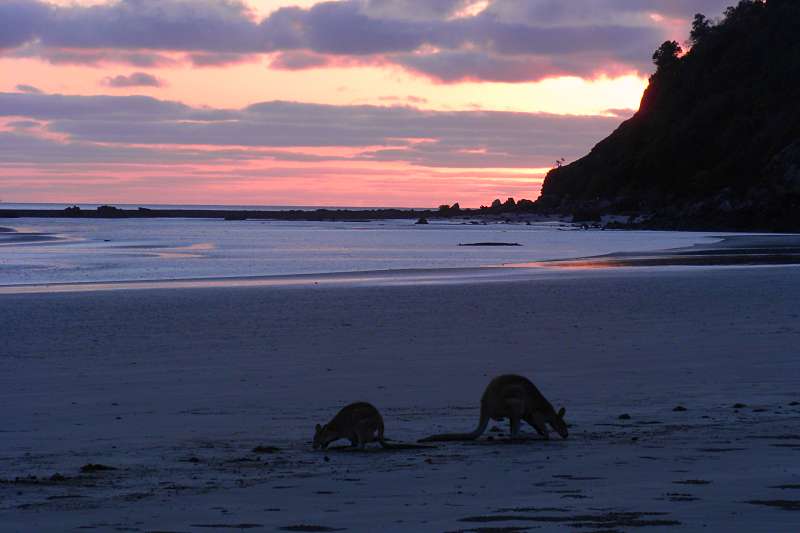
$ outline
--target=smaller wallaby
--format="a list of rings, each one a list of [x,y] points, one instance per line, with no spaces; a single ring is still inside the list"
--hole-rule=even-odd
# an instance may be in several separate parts
[[[480,437],[486,429],[490,419],[499,420],[510,419],[511,439],[518,437],[521,420],[527,421],[544,439],[549,439],[548,424],[556,430],[563,439],[568,437],[567,426],[563,418],[566,410],[562,407],[557,413],[552,405],[541,393],[533,383],[525,377],[516,375],[503,375],[493,379],[486,388],[481,399],[480,421],[477,428],[471,433],[440,434],[431,436],[419,441],[424,442],[474,440]]]
[[[364,449],[366,444],[372,442],[379,442],[383,448],[390,448],[384,439],[384,424],[383,419],[378,410],[372,405],[366,402],[358,402],[346,406],[340,410],[328,424],[323,425],[317,424],[315,430],[313,445],[314,450],[325,449],[333,442],[340,439],[349,439],[353,447]]]

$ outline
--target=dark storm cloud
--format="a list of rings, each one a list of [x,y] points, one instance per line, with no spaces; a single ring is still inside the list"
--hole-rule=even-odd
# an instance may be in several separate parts
[[[240,2],[229,0],[121,0],[109,3],[91,6],[72,6],[49,9],[48,25],[37,34],[45,46],[72,48],[107,48],[197,51],[243,52],[256,50],[260,39],[258,29],[245,5]]]
[[[424,111],[408,107],[340,106],[283,102],[264,102],[236,110],[202,109],[147,97],[73,96],[0,93],[0,116],[21,117],[47,123],[47,131],[67,137],[71,151],[79,151],[84,147],[91,154],[115,149],[108,145],[116,145],[123,152],[149,146],[173,145],[178,152],[191,145],[211,146],[242,158],[271,157],[287,160],[334,160],[342,158],[272,152],[264,154],[261,150],[295,147],[348,147],[356,149],[355,159],[408,162],[429,167],[539,167],[551,165],[553,157],[575,157],[586,151],[596,139],[610,132],[619,120],[607,117],[583,117],[528,113],[473,111],[447,112]],[[26,149],[6,150],[4,158],[7,163],[17,157],[35,157],[51,141],[26,137],[25,142],[34,143]],[[231,151],[234,147],[247,147],[252,151]]]
[[[301,51],[295,51],[291,52],[281,52],[274,57],[270,63],[270,67],[277,69],[290,70],[300,70],[324,66],[329,63],[329,58],[324,55],[309,53]]]
[[[0,93],[0,116],[22,116],[40,120],[56,120],[63,119],[76,120],[98,118],[126,121],[143,120],[156,120],[160,116],[169,116],[176,120],[182,117],[188,118],[192,117],[193,109],[178,102],[165,101],[143,96],[73,96],[42,94]]]
[[[20,46],[36,37],[43,29],[42,24],[48,20],[51,8],[46,4],[37,1],[21,0],[3,0],[0,4],[0,50]]]
[[[150,74],[142,72],[135,72],[129,75],[119,75],[107,78],[103,80],[104,84],[110,87],[117,88],[142,87],[162,87],[163,83],[157,78]]]
[[[360,0],[358,3],[363,11],[373,17],[421,19],[425,20],[434,19],[446,19],[471,4],[470,0]]]
[[[546,78],[560,76],[575,75],[585,78],[592,78],[602,74],[614,74],[629,71],[630,63],[613,63],[603,58],[590,54],[563,57],[545,56],[504,56],[476,51],[455,51],[428,55],[408,54],[396,57],[395,62],[412,71],[425,75],[436,81],[447,83],[472,80],[477,81],[514,82],[540,81]]]
[[[33,121],[16,121],[7,125],[16,131],[10,132],[0,131],[0,165],[40,164],[58,164],[74,166],[79,170],[84,170],[86,164],[134,164],[144,161],[154,165],[191,164],[219,161],[245,161],[269,158],[282,161],[304,162],[337,161],[337,157],[324,157],[307,154],[264,150],[254,151],[235,149],[194,149],[190,147],[177,147],[167,150],[154,147],[115,145],[78,141],[65,142],[39,136],[31,130],[40,127],[40,123]]]
[[[307,29],[305,36],[305,46],[317,52],[348,55],[362,55],[414,50],[433,39],[434,35],[428,24],[422,24],[393,19],[378,19],[363,15],[355,3],[324,2],[313,6],[305,15],[305,25]]]
[[[191,53],[187,55],[188,60],[196,67],[215,67],[252,61],[254,57],[259,57],[252,54],[224,53],[225,52],[201,52],[197,53]]]
[[[633,20],[637,19],[645,20],[652,14],[658,14],[663,16],[689,19],[696,13],[700,12],[712,17],[719,16],[726,7],[732,4],[736,4],[739,0],[575,0],[571,1],[557,0],[493,0],[486,12],[510,21],[534,21],[547,26],[555,26],[603,22],[612,24],[623,19]]]
[[[540,74],[515,75],[509,71],[517,65],[529,72],[541,72],[543,76],[561,73],[580,75],[602,69],[605,64],[626,64],[629,69],[646,70],[651,52],[670,32],[650,14],[689,19],[697,10],[717,15],[729,0],[586,0],[565,2],[561,0],[493,0],[484,11],[470,16],[452,17],[473,2],[466,0],[350,0],[317,3],[309,8],[289,7],[280,9],[259,21],[242,2],[231,0],[121,0],[93,6],[55,6],[40,0],[6,0],[0,4],[0,17],[5,31],[0,32],[0,50],[28,46],[35,53],[54,63],[84,63],[117,62],[146,67],[170,59],[161,54],[170,51],[187,52],[187,58],[196,65],[220,65],[236,62],[252,54],[284,52],[275,62],[277,68],[318,68],[329,62],[296,54],[313,52],[319,56],[378,56],[445,82],[466,79],[505,81],[537,80]],[[501,64],[491,69],[488,61],[496,61]]]
[[[141,68],[148,68],[169,67],[178,65],[179,61],[165,53],[144,51],[133,51],[107,48],[101,49],[58,48],[44,47],[38,42],[27,44],[12,51],[8,51],[5,55],[9,57],[24,58],[39,58],[55,65],[72,65],[99,66],[103,64],[123,64]]]

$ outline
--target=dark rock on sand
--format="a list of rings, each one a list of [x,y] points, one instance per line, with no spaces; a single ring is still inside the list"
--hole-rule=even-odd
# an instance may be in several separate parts
[[[682,493],[668,493],[664,496],[671,502],[690,502],[697,501],[700,499],[690,494]]]
[[[101,464],[97,464],[89,463],[90,464],[83,465],[80,470],[83,473],[92,473],[96,472],[116,470],[117,468]]]
[[[265,526],[261,524],[249,523],[242,523],[238,524],[194,524],[190,527],[200,528],[223,529],[251,529],[262,528]]]
[[[678,521],[665,518],[666,513],[646,512],[609,512],[603,513],[570,516],[552,515],[494,515],[472,516],[459,519],[460,522],[483,523],[510,522],[553,523],[569,524],[573,528],[590,528],[607,530],[628,527],[677,526],[682,524]]]
[[[278,453],[282,450],[280,448],[273,446],[258,446],[253,448],[252,452],[259,454],[271,454]]]
[[[758,505],[772,507],[790,511],[800,511],[800,500],[751,500],[746,502],[753,505]]]
[[[291,525],[289,526],[281,527],[280,530],[284,531],[299,532],[322,533],[326,532],[345,531],[341,528],[334,528],[325,526],[311,525]]]

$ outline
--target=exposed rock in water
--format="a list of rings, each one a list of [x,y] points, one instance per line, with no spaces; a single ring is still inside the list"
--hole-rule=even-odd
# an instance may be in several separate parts
[[[519,243],[513,242],[479,242],[475,243],[460,243],[459,246],[470,247],[508,247],[523,246]]]

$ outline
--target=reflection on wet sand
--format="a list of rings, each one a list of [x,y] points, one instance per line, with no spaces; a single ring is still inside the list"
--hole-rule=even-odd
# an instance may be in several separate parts
[[[0,246],[5,245],[12,245],[28,243],[45,242],[49,242],[61,240],[61,237],[54,235],[45,233],[41,233],[33,231],[27,231],[23,229],[17,229],[4,227],[0,227]]]
[[[200,258],[206,255],[198,252],[203,252],[215,250],[215,246],[213,243],[205,242],[179,247],[168,248],[162,251],[153,252],[153,256],[166,259],[185,258]]]
[[[800,235],[723,236],[719,242],[685,248],[643,253],[617,253],[594,257],[563,260],[510,264],[504,266],[518,268],[596,269],[624,267],[696,266],[796,265],[800,263]]]

